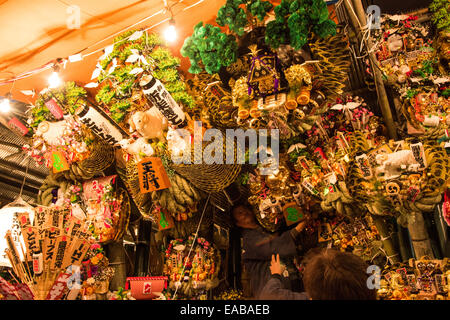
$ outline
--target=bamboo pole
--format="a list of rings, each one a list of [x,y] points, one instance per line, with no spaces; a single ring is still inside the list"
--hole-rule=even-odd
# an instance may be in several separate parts
[[[430,257],[434,257],[433,251],[431,247],[431,243],[426,228],[422,212],[414,212],[414,214],[416,219],[414,223],[409,224],[408,228],[411,236],[413,246],[415,253],[417,259],[425,255],[429,255]],[[379,97],[380,105],[383,115],[391,139],[397,140],[397,135],[393,121],[391,111],[382,79],[381,72],[375,65],[376,61],[374,53],[370,53],[369,56],[374,74],[378,97]],[[360,22],[360,25],[366,25],[366,16],[362,5],[361,0],[353,0],[353,8]],[[349,0],[344,0],[350,11],[349,14],[354,16],[348,2]],[[373,46],[372,40],[369,38],[367,42],[369,49]]]
[[[412,258],[413,258],[413,254],[411,244],[409,240],[409,237],[407,229],[400,226],[398,226],[398,230],[397,234],[398,236],[399,250],[401,255],[402,261],[407,261]]]
[[[388,262],[393,263],[401,262],[401,258],[399,252],[397,240],[397,236],[394,232],[390,232],[389,227],[389,223],[384,216],[376,215],[372,215],[373,220],[378,231],[382,239],[383,248],[387,254]]]
[[[117,291],[120,287],[124,288],[126,281],[126,261],[125,250],[123,247],[123,239],[108,244],[107,247],[108,258],[110,263],[110,266],[114,268],[114,276],[110,283],[110,291]]]
[[[376,65],[377,61],[374,53],[370,52],[368,56],[371,64],[375,82],[378,99],[380,107],[388,132],[390,138],[396,140],[398,139],[396,128],[393,119],[391,110],[384,85],[381,72]],[[362,27],[367,24],[366,17],[361,1],[362,0],[353,0],[353,4],[350,0],[343,0],[346,7],[354,28],[357,32],[359,42],[363,41],[362,32]],[[369,38],[366,42],[366,46],[369,48],[373,48],[373,41]]]
[[[424,217],[422,212],[413,212],[414,216],[414,223],[409,223],[408,228],[415,254],[416,259],[419,259],[424,256],[429,256],[430,258],[434,258],[434,254],[431,246],[431,242],[425,225]]]

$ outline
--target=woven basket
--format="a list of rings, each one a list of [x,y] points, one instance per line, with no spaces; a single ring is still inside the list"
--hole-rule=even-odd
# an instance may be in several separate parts
[[[91,153],[88,158],[80,162],[79,165],[80,169],[90,175],[94,175],[95,174],[103,171],[109,167],[113,164],[115,158],[114,151],[113,147],[106,143],[100,140],[96,140],[93,144],[91,149]]]
[[[174,164],[170,166],[179,174],[191,182],[197,188],[207,193],[211,193],[220,192],[236,180],[241,170],[241,165],[237,164],[190,164],[186,165],[182,164],[178,165]],[[232,140],[223,135],[223,163],[226,163],[226,146],[230,143],[234,143],[234,140]],[[202,155],[197,154],[197,149],[196,151],[192,145],[191,159],[199,158],[203,159]],[[236,163],[236,155],[234,155],[234,163]],[[202,149],[202,154],[206,146],[204,145]],[[236,150],[236,146],[234,146],[234,150]]]
[[[219,192],[235,181],[239,174],[240,170],[240,165],[208,165],[200,164],[198,165],[189,165],[183,166],[181,165],[173,166],[173,169],[179,174],[191,182],[194,186],[203,191],[209,193]]]

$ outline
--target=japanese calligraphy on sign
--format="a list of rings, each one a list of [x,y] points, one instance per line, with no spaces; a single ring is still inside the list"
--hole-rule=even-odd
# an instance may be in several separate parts
[[[55,100],[55,99],[52,98],[48,100],[45,103],[46,106],[56,119],[58,119],[58,120],[63,118],[64,114],[61,108]]]
[[[12,236],[11,231],[8,231],[6,234],[5,238],[6,240],[8,249],[11,255],[11,257],[16,265],[20,264],[20,262],[21,260],[14,241],[13,240]]]
[[[427,162],[426,160],[423,146],[421,142],[416,142],[418,143],[412,143],[410,146],[412,152],[415,159],[420,165],[420,170],[424,170],[427,166]]]
[[[12,130],[21,134],[24,136],[28,133],[30,129],[25,126],[18,118],[14,117],[12,117],[10,121],[8,123],[9,126]]]
[[[46,298],[46,300],[60,300],[63,296],[67,290],[67,282],[70,277],[70,275],[65,273],[61,273],[51,288]]]
[[[146,75],[141,78],[140,84],[143,89],[143,92],[147,99],[155,106],[156,106],[168,121],[171,124],[179,127],[180,128],[185,127],[187,123],[185,116],[182,110],[173,98],[160,81],[150,75]]]
[[[63,266],[74,265],[81,265],[81,263],[89,248],[91,244],[89,241],[77,238],[73,240],[70,246],[70,250],[68,250],[68,252],[64,257],[63,263],[62,264]]]
[[[65,266],[63,265],[64,257],[65,253],[68,246],[68,242],[70,242],[70,238],[65,235],[64,235],[57,237],[57,238],[55,246],[55,253],[52,258],[51,264],[51,268],[54,269],[61,269],[68,266],[69,265]]]
[[[25,228],[23,227],[30,225],[30,221],[29,214],[28,212],[21,212],[23,213],[19,213],[18,212],[17,219],[19,223],[21,228]]]
[[[39,235],[38,231],[36,227],[28,226],[24,227],[26,228],[22,228],[22,232],[24,240],[27,253],[27,261],[31,261],[32,259],[32,255],[37,253],[41,251],[41,250],[39,242]]]
[[[46,230],[46,237],[44,242],[44,246],[43,250],[44,254],[44,262],[45,264],[51,262],[52,262],[54,256],[56,252],[56,244],[57,238],[60,234],[60,230],[56,228],[53,227]]]
[[[355,160],[357,164],[360,169],[362,174],[365,179],[369,179],[373,177],[373,175],[368,159],[366,154],[362,154],[355,157]]]
[[[86,104],[81,108],[77,112],[78,119],[85,125],[95,134],[103,140],[112,145],[118,144],[121,140],[126,138],[127,134],[117,125],[114,122],[101,108],[97,108],[91,107]]]
[[[313,195],[318,195],[319,193],[310,182],[306,179],[302,182],[302,186],[307,190]]]
[[[169,188],[171,185],[167,174],[162,163],[161,158],[157,157],[149,157],[145,158],[137,164],[139,177],[140,189],[141,193],[146,193],[164,189]]]

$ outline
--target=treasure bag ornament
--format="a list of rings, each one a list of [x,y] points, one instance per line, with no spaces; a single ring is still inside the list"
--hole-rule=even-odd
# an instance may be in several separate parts
[[[126,283],[125,290],[131,290],[131,296],[137,300],[150,300],[154,299],[158,297],[160,293],[167,288],[167,282],[168,278],[161,276],[156,276],[152,277],[127,277]]]

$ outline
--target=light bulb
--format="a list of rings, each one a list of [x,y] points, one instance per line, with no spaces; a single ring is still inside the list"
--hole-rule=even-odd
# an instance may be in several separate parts
[[[174,42],[177,38],[177,34],[174,21],[172,19],[169,23],[169,25],[166,29],[164,33],[164,38],[165,36],[166,41],[170,42]]]
[[[61,85],[61,80],[58,73],[54,71],[51,75],[48,80],[49,86],[49,88],[55,88]]]
[[[10,111],[11,107],[10,106],[10,102],[8,98],[5,98],[0,104],[0,110],[2,113],[6,113]]]

